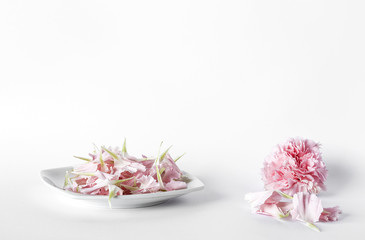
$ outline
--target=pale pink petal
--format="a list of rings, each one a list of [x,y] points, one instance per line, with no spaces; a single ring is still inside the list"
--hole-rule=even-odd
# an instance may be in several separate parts
[[[171,180],[171,181],[166,184],[165,183],[165,188],[167,191],[183,189],[187,188],[187,184],[185,182],[181,181],[179,181]]]
[[[146,169],[149,169],[153,167],[155,160],[144,160],[139,162],[141,163],[141,164],[145,166]]]
[[[88,180],[88,178],[84,177],[80,177],[82,178],[75,179],[75,182],[79,185],[86,185]]]
[[[292,218],[301,221],[311,223],[318,222],[323,209],[321,202],[321,200],[314,194],[299,192],[301,193],[294,194],[293,199],[293,209],[291,212]]]
[[[88,162],[83,164],[82,164],[74,168],[74,171],[77,172],[83,172],[90,173],[95,172],[98,168],[98,164],[95,162]]]
[[[293,204],[290,200],[290,202],[280,202],[276,204],[279,209],[285,214],[283,215],[287,215],[293,208]]]
[[[322,213],[321,213],[319,221],[322,222],[337,221],[339,217],[339,213],[340,214],[342,213],[338,206],[330,208],[324,208]]]
[[[162,161],[159,168],[161,169],[165,169],[162,175],[162,180],[164,183],[168,183],[172,180],[177,180],[181,178],[182,174],[182,173],[170,155],[167,153],[165,157]]]
[[[282,218],[288,216],[288,211],[284,211],[276,204],[262,204],[259,208],[257,212],[256,213],[264,215],[271,216],[277,218]]]
[[[98,179],[96,182],[89,187],[81,187],[79,188],[79,192],[85,194],[92,194],[92,193],[96,195],[104,195],[99,191],[101,191],[106,187],[108,186],[108,182],[107,181]]]
[[[142,176],[142,177],[138,179],[138,181],[140,184],[140,192],[144,193],[145,192],[155,192],[159,190],[160,190],[160,185],[153,177],[149,176]]]
[[[260,210],[261,205],[266,204],[277,204],[282,199],[281,195],[274,191],[263,191],[261,192],[255,192],[249,193],[245,195],[245,199],[250,203],[252,211],[255,213]]]
[[[103,180],[118,180],[119,178],[119,176],[115,174],[109,174],[98,170],[98,171],[95,172],[95,176],[99,177],[98,178],[98,179]]]

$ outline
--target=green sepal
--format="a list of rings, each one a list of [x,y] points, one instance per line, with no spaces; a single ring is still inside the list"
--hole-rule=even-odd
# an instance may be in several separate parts
[[[114,180],[114,182],[113,182],[115,185],[120,183],[123,182],[130,180],[136,177],[132,177],[130,178],[118,180]]]
[[[304,222],[305,225],[313,230],[317,232],[320,232],[320,230],[317,226],[312,223],[306,222]]]
[[[125,137],[122,149],[122,153],[124,157],[124,154],[127,154],[126,142],[126,138]]]
[[[277,190],[274,190],[283,197],[289,199],[293,199],[293,197],[281,191]]]
[[[116,195],[115,190],[114,188],[112,191],[112,186],[110,185],[108,185],[109,191],[108,203],[110,208],[112,208],[111,201],[112,198]]]
[[[174,162],[177,162],[179,159],[185,155],[185,153],[183,154],[174,160]]]
[[[81,157],[77,156],[73,156],[73,157],[86,161],[90,162],[88,161],[92,161],[92,159]]]
[[[64,188],[69,185],[69,171],[66,171],[64,184],[63,188]]]
[[[131,191],[135,191],[139,189],[138,187],[134,187],[127,185],[123,184],[121,184],[119,185]]]
[[[99,158],[101,166],[102,167],[104,167],[105,164],[102,158],[102,151],[100,151],[99,154]]]
[[[113,159],[118,160],[119,160],[118,156],[114,153],[109,150],[103,146],[101,148],[111,155],[113,158]]]
[[[161,156],[159,158],[159,162],[161,162],[165,157],[168,152],[172,146],[171,146],[164,151],[166,152],[163,152]]]
[[[136,160],[139,161],[143,161],[152,160],[156,160],[154,158],[150,158],[146,157],[148,158],[140,158]]]
[[[279,214],[279,218],[285,218],[289,216],[290,214],[289,210],[285,215],[283,214]]]
[[[159,165],[160,153],[161,147],[163,143],[164,142],[161,142],[158,152],[157,156],[154,163],[155,165],[157,178],[160,185],[161,189],[164,189],[164,185],[161,177],[160,171],[158,165]]]
[[[73,174],[80,175],[91,176],[95,176],[95,173],[81,172],[76,172],[72,171],[71,173]]]
[[[166,169],[167,168],[161,168],[160,171],[160,175],[164,174],[163,173]]]

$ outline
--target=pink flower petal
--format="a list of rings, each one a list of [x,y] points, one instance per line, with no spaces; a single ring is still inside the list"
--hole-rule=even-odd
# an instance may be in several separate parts
[[[85,163],[76,167],[75,169],[74,167],[74,171],[79,172],[85,172],[89,173],[94,172],[97,170],[98,166],[99,165],[95,162],[89,162]]]
[[[250,203],[252,211],[255,213],[260,209],[261,205],[266,204],[277,204],[282,199],[281,195],[274,191],[264,191],[262,192],[255,192],[249,193],[245,195],[245,199]]]
[[[138,179],[138,181],[140,184],[140,192],[144,193],[145,192],[156,192],[160,190],[160,186],[159,184],[153,177],[149,176],[142,176],[142,177]]]
[[[322,222],[337,221],[339,217],[339,213],[340,215],[342,212],[337,205],[336,207],[328,208],[324,208],[322,213],[321,213],[319,221]]]
[[[170,181],[180,179],[182,175],[182,173],[174,161],[168,153],[167,153],[165,157],[161,163],[159,168],[161,169],[163,168],[165,169],[163,174],[162,175],[162,181],[165,183],[169,183]]]
[[[183,189],[184,189],[188,186],[187,185],[185,182],[181,181],[178,181],[172,180],[166,184],[165,185],[165,189],[168,191]]]
[[[321,200],[314,194],[299,192],[301,193],[294,194],[293,199],[293,209],[291,212],[292,218],[301,221],[305,222],[310,223],[318,222],[323,209],[321,202]]]
[[[262,204],[259,208],[259,209],[256,213],[264,215],[271,216],[277,218],[282,218],[288,216],[288,211],[283,211],[283,209],[276,204]]]
[[[279,202],[282,200],[282,196],[278,193],[274,191],[262,191],[264,192],[259,192],[249,193],[245,195],[245,199],[248,200],[251,205],[251,209],[253,213],[256,213],[274,217],[277,218],[281,218],[285,217],[289,215],[289,212],[292,207],[292,203],[290,202]]]

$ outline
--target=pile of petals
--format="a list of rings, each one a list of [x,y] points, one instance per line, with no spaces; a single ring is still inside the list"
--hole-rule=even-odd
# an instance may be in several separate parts
[[[323,208],[321,201],[316,194],[325,189],[325,181],[327,177],[327,170],[321,156],[320,147],[318,143],[307,139],[295,138],[276,146],[270,155],[265,159],[263,171],[263,179],[266,191],[251,193],[246,194],[245,198],[250,204],[253,213],[261,214],[280,219],[291,216],[292,220],[298,220],[314,230],[319,231],[318,227],[313,224],[317,222],[337,221],[341,212],[339,207],[327,208]]]
[[[111,198],[121,195],[152,193],[160,191],[169,191],[187,188],[186,178],[175,163],[180,157],[173,159],[168,152],[170,148],[161,154],[159,149],[157,157],[152,158],[142,155],[142,158],[137,158],[128,154],[126,148],[126,142],[124,142],[121,152],[118,148],[107,148],[102,146],[99,150],[96,146],[94,152],[89,154],[90,158],[76,157],[87,162],[76,167],[70,172],[66,172],[64,185],[64,189],[82,194],[97,195],[109,195],[109,205],[111,208]]]

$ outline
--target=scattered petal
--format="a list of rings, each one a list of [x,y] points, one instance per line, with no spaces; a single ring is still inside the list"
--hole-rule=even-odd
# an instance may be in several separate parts
[[[339,218],[339,216],[342,212],[337,205],[336,207],[328,208],[324,208],[323,211],[320,216],[319,221],[322,222],[337,221]]]
[[[318,222],[322,212],[323,212],[323,208],[321,202],[321,201],[315,194],[300,192],[299,193],[293,195],[293,208],[291,211],[292,218],[300,221],[305,222],[311,223]]]
[[[170,180],[172,181],[168,182],[165,186],[165,189],[168,191],[183,189],[184,189],[188,186],[187,185],[185,182],[181,181]]]

